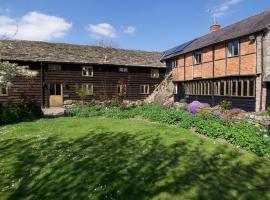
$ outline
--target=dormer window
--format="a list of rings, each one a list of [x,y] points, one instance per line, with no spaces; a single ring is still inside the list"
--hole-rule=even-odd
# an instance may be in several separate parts
[[[86,76],[93,77],[93,67],[91,66],[83,66],[82,69],[82,76]]]
[[[201,51],[198,51],[194,52],[194,56],[193,54],[194,58],[194,64],[196,65],[197,64],[201,64],[202,62],[202,52]]]
[[[227,46],[228,57],[240,56],[239,55],[239,40],[232,40],[234,41],[230,41]]]

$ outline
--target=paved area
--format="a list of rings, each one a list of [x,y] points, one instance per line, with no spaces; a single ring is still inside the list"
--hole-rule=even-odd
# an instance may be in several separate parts
[[[43,108],[42,110],[44,115],[47,116],[60,116],[64,115],[65,112],[65,108],[61,107],[52,107],[48,108]]]

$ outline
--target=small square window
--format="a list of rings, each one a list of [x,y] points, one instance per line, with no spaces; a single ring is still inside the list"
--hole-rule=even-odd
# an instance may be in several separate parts
[[[0,87],[0,96],[8,96],[8,89],[5,87]]]
[[[202,52],[201,51],[198,51],[194,52],[194,57],[193,55],[194,59],[194,64],[201,64],[202,62]]]
[[[91,66],[83,66],[82,69],[82,76],[88,76],[93,77],[93,67]]]
[[[151,69],[151,78],[159,78],[159,69]]]
[[[48,70],[51,71],[61,71],[61,65],[59,64],[49,64],[48,66]]]
[[[120,67],[119,70],[119,72],[126,73],[128,73],[128,68],[124,67]]]
[[[228,53],[228,57],[232,57],[240,55],[239,54],[239,40],[234,40],[230,42],[229,42],[227,46]]]
[[[142,84],[144,85],[140,85],[140,93],[143,94],[149,94],[150,90],[149,92],[150,88],[149,84]]]

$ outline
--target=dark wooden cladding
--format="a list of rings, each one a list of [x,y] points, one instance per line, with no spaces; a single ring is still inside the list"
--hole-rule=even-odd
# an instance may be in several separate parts
[[[82,64],[61,64],[61,71],[52,71],[48,70],[48,64],[43,63],[43,72],[44,76],[43,81],[43,96],[44,98],[43,105],[49,106],[49,83],[61,83],[63,86],[63,100],[79,100],[80,98],[76,93],[76,84],[80,85],[84,83],[93,84],[93,95],[87,96],[87,100],[97,99],[95,100],[111,99],[117,95],[117,85],[121,83],[126,85],[127,90],[124,99],[129,100],[141,100],[145,99],[164,78],[166,70],[165,68],[159,68],[159,78],[151,78],[151,67],[127,67],[129,73],[119,72],[119,66],[107,65],[84,65],[87,66],[93,66],[93,77],[87,76],[82,76]],[[31,80],[32,81],[17,77],[13,82],[13,86],[9,90],[9,95],[6,97],[0,97],[0,102],[17,101],[23,95],[27,96],[38,101],[41,105],[41,90],[41,63],[19,63],[22,64],[27,64],[31,69],[39,71],[39,75]],[[140,84],[149,84],[150,88],[150,93],[148,94],[140,94]]]
[[[267,83],[267,87],[265,88],[267,88],[266,99],[266,108],[270,107],[270,83]]]

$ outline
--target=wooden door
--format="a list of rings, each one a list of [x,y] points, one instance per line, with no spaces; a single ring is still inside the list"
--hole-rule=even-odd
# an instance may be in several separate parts
[[[63,104],[63,99],[62,84],[60,83],[50,83],[49,88],[49,99],[50,107],[55,107],[62,106]]]

